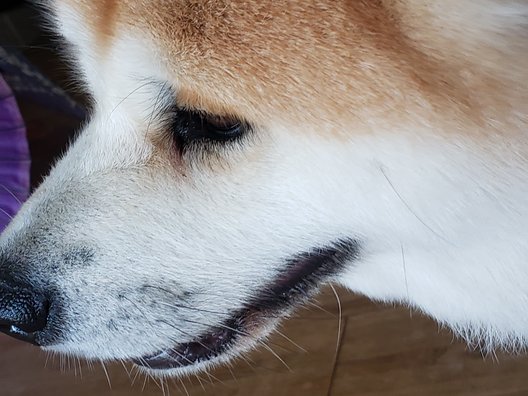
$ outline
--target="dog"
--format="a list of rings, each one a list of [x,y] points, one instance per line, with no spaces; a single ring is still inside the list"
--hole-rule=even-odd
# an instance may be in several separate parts
[[[0,239],[0,330],[50,351],[91,359],[131,361],[152,375],[177,376],[202,371],[235,358],[258,346],[283,318],[325,284],[335,283],[379,301],[404,303],[421,310],[468,341],[484,348],[523,349],[528,343],[528,2],[524,0],[331,0],[232,0],[50,0],[41,2],[52,26],[65,40],[64,54],[91,98],[91,115],[78,137],[18,213]]]

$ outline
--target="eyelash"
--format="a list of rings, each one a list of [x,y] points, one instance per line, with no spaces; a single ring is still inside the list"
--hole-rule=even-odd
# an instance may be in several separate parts
[[[240,140],[251,129],[248,123],[231,116],[223,116],[213,115],[203,112],[179,108],[174,111],[171,124],[171,132],[181,150],[183,151],[190,146],[196,146],[196,144],[207,145],[224,145],[228,143],[233,143]]]

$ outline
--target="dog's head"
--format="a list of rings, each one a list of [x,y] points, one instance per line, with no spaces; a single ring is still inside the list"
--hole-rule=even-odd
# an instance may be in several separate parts
[[[470,70],[475,64],[473,57],[451,57],[440,35],[432,42],[439,50],[432,56],[420,50],[433,20],[429,10],[417,8],[415,20],[399,2],[269,1],[102,1],[60,0],[49,3],[52,19],[69,43],[68,56],[74,55],[76,68],[93,99],[92,115],[79,137],[1,237],[1,283],[5,331],[53,350],[99,359],[130,359],[151,369],[183,372],[233,357],[258,343],[293,306],[325,282],[357,271],[358,289],[380,298],[405,298],[400,263],[401,239],[426,249],[444,241],[440,231],[428,230],[396,189],[387,172],[401,171],[400,187],[417,195],[413,204],[431,212],[427,222],[443,225],[433,210],[445,188],[444,171],[466,162],[474,164],[486,156],[468,152],[478,138],[483,108],[490,118],[505,112],[513,114],[520,97],[511,96],[510,80],[501,82],[494,92],[501,106],[491,106],[492,99],[474,98],[468,88],[494,83],[495,64],[482,66],[490,80],[462,83],[452,67]],[[381,266],[368,258],[382,256],[396,245],[397,265]],[[469,182],[473,172],[453,175],[455,186]],[[405,27],[422,20],[422,35],[413,36]],[[462,54],[478,34],[466,36],[457,49]],[[422,191],[411,190],[428,177],[432,178]],[[441,172],[422,175],[422,169],[444,167]],[[524,71],[511,65],[512,81]],[[354,267],[364,254],[366,267]],[[454,139],[450,130],[463,131]],[[503,121],[514,126],[516,118]]]

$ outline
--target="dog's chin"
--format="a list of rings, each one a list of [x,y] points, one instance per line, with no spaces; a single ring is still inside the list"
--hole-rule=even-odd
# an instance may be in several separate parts
[[[323,283],[330,280],[342,270],[345,265],[358,258],[358,241],[347,239],[341,239],[327,246],[298,254],[286,261],[284,268],[272,282],[255,294],[254,298],[243,308],[234,313],[230,319],[216,325],[190,342],[179,344],[171,348],[158,351],[152,354],[134,359],[134,363],[154,375],[183,375],[203,370],[228,361],[246,352],[262,342],[264,338],[270,334],[282,318],[287,317],[293,309],[314,294]]]
[[[132,360],[135,364],[145,371],[152,375],[161,376],[181,376],[206,370],[227,362],[249,351],[259,344],[272,332],[282,318],[286,316],[290,310],[285,310],[273,317],[248,313],[247,316],[240,316],[220,325],[197,337],[195,341],[179,344],[172,348],[161,350],[157,353]]]

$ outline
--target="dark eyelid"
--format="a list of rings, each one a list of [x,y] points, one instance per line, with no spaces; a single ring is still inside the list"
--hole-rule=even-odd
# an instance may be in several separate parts
[[[179,144],[183,145],[200,142],[204,142],[220,144],[235,141],[244,135],[249,130],[249,125],[245,122],[233,116],[219,115],[214,115],[199,111],[177,108],[174,112],[171,126],[173,135],[177,140]]]

